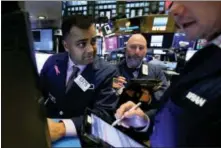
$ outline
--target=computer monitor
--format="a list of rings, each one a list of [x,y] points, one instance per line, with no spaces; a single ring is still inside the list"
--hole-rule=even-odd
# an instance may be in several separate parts
[[[53,55],[54,54],[43,53],[39,52],[35,52],[35,55],[37,67],[37,68],[39,75],[45,63],[49,57]]]
[[[185,33],[175,33],[174,36],[172,46],[173,48],[178,49],[182,48],[185,49],[194,49],[195,43],[195,41],[189,41],[186,37]]]
[[[99,36],[101,31],[101,27],[100,24],[96,23],[95,25],[96,31],[96,35]]]
[[[29,17],[27,13],[19,11],[8,14],[2,15],[2,31],[1,29],[2,37],[2,46],[1,51],[2,57],[2,73],[1,71],[2,79],[2,138],[2,147],[38,147],[44,148],[51,147],[50,144],[48,128],[47,122],[43,106],[39,105],[38,100],[42,95],[39,88],[38,77],[34,53],[33,52],[33,38],[29,21]]]
[[[192,57],[197,51],[198,50],[194,50],[188,49],[190,50],[187,50],[186,54],[185,61],[189,61]]]
[[[53,30],[51,29],[33,29],[32,31],[34,39],[34,50],[41,51],[52,51],[53,49]]]
[[[166,52],[161,49],[154,49],[153,52],[153,54],[158,55],[166,55]]]
[[[139,17],[134,17],[136,18],[120,19],[115,22],[115,28],[119,29],[117,31],[117,32],[123,34],[134,33],[138,33],[140,32],[140,28],[141,20]]]
[[[200,50],[201,49],[207,44],[207,40],[205,39],[198,39],[197,41],[196,50]]]
[[[165,31],[166,29],[166,28],[168,21],[168,17],[154,17],[152,29],[152,31]]]
[[[170,48],[173,40],[173,37],[174,33],[143,33],[143,35],[147,41],[147,48],[150,48],[150,50],[154,48],[154,49],[157,48],[166,48],[164,49]]]
[[[104,36],[108,36],[112,34],[113,34],[112,27],[107,23],[102,26],[102,31]]]
[[[125,48],[129,39],[132,35],[130,34],[126,35],[124,35],[124,46]]]
[[[152,35],[151,38],[150,47],[162,47],[163,45],[163,40],[164,36],[162,35]]]
[[[111,59],[113,60],[117,60],[117,53],[111,53]]]
[[[111,52],[117,49],[117,36],[113,36],[111,37],[105,38],[106,50],[106,52]]]
[[[96,41],[97,51],[97,55],[102,55],[103,51],[103,37],[97,37]]]

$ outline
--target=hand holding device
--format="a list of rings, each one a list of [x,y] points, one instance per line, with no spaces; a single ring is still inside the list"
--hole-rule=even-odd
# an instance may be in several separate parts
[[[82,129],[82,139],[90,145],[87,146],[98,147],[145,147],[145,144],[139,142],[133,139],[118,129],[112,126],[108,123],[103,120],[91,110],[89,109],[87,109],[85,113],[84,123]]]
[[[140,102],[137,104],[136,104],[131,101],[129,101],[120,106],[120,107],[117,111],[115,115],[118,120],[116,120],[116,122],[123,126],[127,128],[129,127],[138,128],[147,126],[149,123],[149,117],[138,107],[142,104]],[[111,124],[114,125],[116,125],[116,123]]]
[[[119,89],[125,86],[123,85],[127,83],[127,82],[125,77],[119,76],[117,78],[113,78],[113,82],[112,87],[116,89]]]

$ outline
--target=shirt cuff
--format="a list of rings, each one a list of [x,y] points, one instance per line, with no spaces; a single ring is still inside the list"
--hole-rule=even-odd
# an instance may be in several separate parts
[[[146,126],[142,129],[136,130],[135,128],[135,131],[140,132],[147,132],[149,128],[150,123],[150,119],[148,115],[146,115],[146,117],[148,121]]]
[[[72,120],[70,119],[62,119],[61,121],[64,123],[66,131],[65,134],[65,136],[77,136],[77,133],[76,128]]]

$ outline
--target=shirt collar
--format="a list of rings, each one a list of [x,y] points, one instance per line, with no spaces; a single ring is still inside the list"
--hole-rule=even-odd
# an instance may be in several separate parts
[[[68,70],[72,69],[73,66],[75,66],[79,68],[81,73],[84,69],[85,69],[86,65],[77,65],[72,61],[70,57],[69,56],[68,65]]]

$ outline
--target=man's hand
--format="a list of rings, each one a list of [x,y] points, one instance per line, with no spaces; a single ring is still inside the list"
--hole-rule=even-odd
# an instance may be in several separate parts
[[[113,82],[112,87],[115,89],[119,89],[123,87],[125,83],[126,84],[127,83],[126,78],[125,78],[121,76],[120,76],[116,78],[113,78]]]
[[[49,129],[50,137],[51,137],[51,141],[55,141],[61,138],[65,135],[65,126],[63,122],[55,122],[52,120],[48,118],[47,120]]]
[[[149,123],[149,118],[139,107],[133,110],[129,111],[130,109],[136,105],[136,104],[130,101],[129,101],[124,104],[120,106],[120,107],[117,111],[115,115],[117,119],[122,117],[123,115],[124,117],[124,118],[120,124],[120,125],[124,125],[123,126],[128,128],[129,127],[138,128],[147,126]]]

